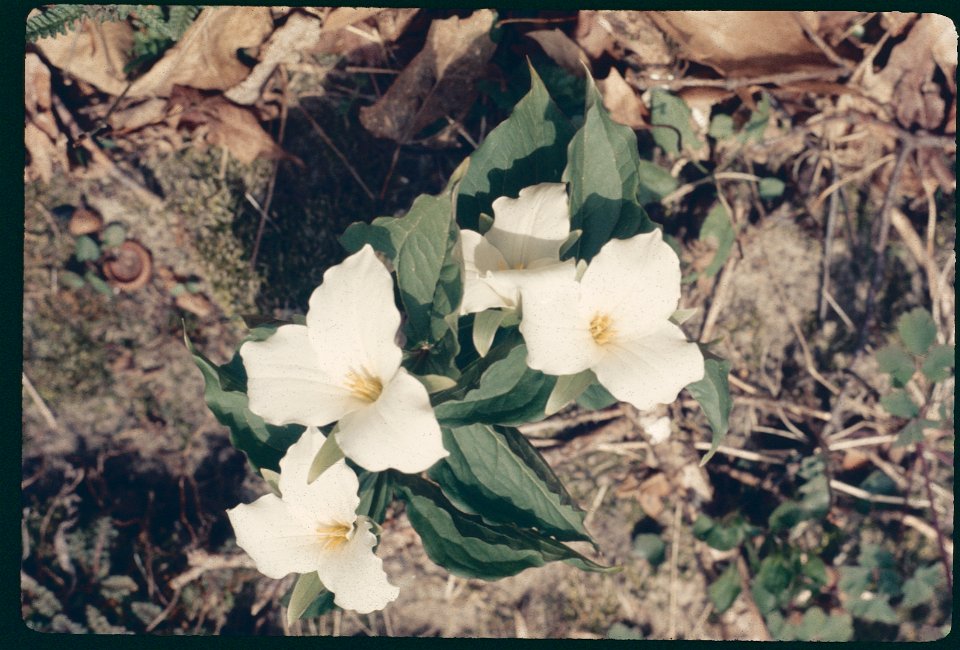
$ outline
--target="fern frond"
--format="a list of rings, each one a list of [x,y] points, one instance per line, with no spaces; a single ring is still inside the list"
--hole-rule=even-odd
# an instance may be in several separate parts
[[[174,5],[169,7],[169,17],[167,25],[168,29],[168,34],[173,40],[178,41],[195,19],[203,7],[190,5]]]
[[[74,27],[74,23],[87,16],[87,8],[83,5],[52,5],[41,13],[28,18],[26,24],[26,41],[32,43],[40,39],[66,33]]]

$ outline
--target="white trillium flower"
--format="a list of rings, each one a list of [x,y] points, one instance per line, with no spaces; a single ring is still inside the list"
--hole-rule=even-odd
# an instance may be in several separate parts
[[[519,302],[521,286],[527,281],[541,277],[573,278],[575,273],[575,261],[560,262],[560,249],[570,234],[570,219],[565,185],[560,183],[543,183],[520,190],[518,198],[501,197],[493,202],[494,219],[491,228],[483,235],[470,230],[461,230],[461,237],[464,265],[464,291],[460,314],[473,313],[495,308],[515,309]]]
[[[591,369],[601,384],[617,399],[631,404],[641,411],[673,401],[684,386],[704,377],[704,359],[697,345],[688,341],[681,329],[667,319],[676,309],[680,296],[680,270],[677,255],[663,240],[659,229],[624,240],[610,240],[593,258],[579,282],[569,278],[529,283],[523,287],[523,314],[520,328],[527,346],[529,367],[553,375],[573,375]]]
[[[324,435],[315,427],[308,427],[298,442],[290,447],[280,463],[279,488],[282,495],[266,494],[250,504],[241,504],[227,511],[239,545],[255,561],[259,572],[277,580],[291,573],[305,574],[315,572],[325,587],[335,595],[334,603],[343,608],[365,613],[381,609],[398,597],[399,589],[388,582],[381,559],[372,552],[378,540],[371,530],[372,522],[366,517],[357,515],[359,482],[356,475],[341,458],[312,483],[306,481],[311,462],[325,440]]]
[[[334,438],[346,456],[371,472],[393,468],[409,474],[425,470],[449,453],[442,446],[442,435],[425,387],[401,366],[402,352],[395,340],[400,324],[400,314],[395,305],[392,276],[368,244],[358,252],[325,272],[322,284],[311,294],[305,325],[283,325],[266,341],[246,343],[239,349],[248,378],[249,409],[269,423],[279,425],[294,423],[319,427],[340,420]]]

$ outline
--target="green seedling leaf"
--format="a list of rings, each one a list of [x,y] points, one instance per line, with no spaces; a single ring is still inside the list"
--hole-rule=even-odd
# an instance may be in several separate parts
[[[877,360],[880,370],[885,373],[890,374],[893,381],[894,386],[903,387],[911,378],[915,371],[914,359],[899,344],[890,344],[877,351]]]
[[[859,598],[862,593],[867,589],[871,578],[871,569],[860,566],[842,566],[839,570],[838,586],[841,591],[852,598]]]
[[[470,511],[483,513],[484,519],[495,524],[514,524],[528,528],[535,528],[562,541],[592,541],[583,524],[585,513],[579,508],[550,467],[528,440],[514,429],[475,424],[468,426],[442,429],[444,444],[450,455],[431,468],[430,475],[455,505],[464,504]]]
[[[64,270],[59,273],[60,280],[67,286],[74,289],[82,288],[85,284],[85,280],[79,275],[73,272]]]
[[[100,248],[94,240],[90,236],[82,235],[76,239],[75,246],[75,257],[79,262],[92,261],[98,260],[101,254]]]
[[[187,281],[184,285],[187,291],[194,294],[202,292],[202,287],[199,282],[191,281]],[[296,322],[296,317],[294,317],[294,321]],[[306,324],[304,323],[298,323],[301,324]]]
[[[827,616],[821,608],[814,606],[805,612],[802,621],[796,628],[794,639],[805,641],[818,641],[837,642],[850,641],[853,637],[852,617],[848,614],[844,613]]]
[[[878,545],[872,544],[862,544],[858,558],[858,562],[860,566],[870,569],[887,569],[894,568],[896,564],[895,559],[890,551]]]
[[[598,410],[606,408],[618,402],[618,400],[598,382],[594,382],[576,400],[577,404],[581,407],[588,410]]]
[[[475,315],[472,337],[474,346],[480,357],[485,357],[491,346],[497,331],[506,316],[506,312],[502,310],[486,310]]]
[[[638,202],[643,205],[658,202],[678,188],[679,183],[666,169],[649,161],[641,159],[638,162],[638,179],[639,183]]]
[[[744,125],[739,136],[740,139],[745,142],[752,140],[759,142],[763,141],[765,132],[769,122],[771,105],[769,95],[764,92],[760,101],[748,120]]]
[[[716,613],[721,614],[727,610],[733,603],[741,591],[741,583],[739,573],[737,569],[736,563],[731,563],[724,571],[716,581],[709,585],[708,590],[708,594],[714,607]]]
[[[669,320],[673,323],[679,326],[694,316],[699,310],[699,308],[690,308],[688,309],[678,309],[670,316]]]
[[[563,180],[569,183],[569,200],[572,229],[582,229],[582,235],[570,251],[579,259],[590,260],[610,238],[628,238],[638,233],[651,231],[655,226],[637,200],[639,189],[639,158],[635,131],[612,120],[592,79],[588,78],[586,88],[586,107],[583,125],[571,139],[567,153],[567,165],[563,173]]]
[[[916,417],[919,413],[919,408],[905,390],[900,389],[896,389],[881,398],[880,402],[886,411],[892,415],[906,419]]]
[[[725,263],[730,254],[734,242],[736,238],[732,223],[724,206],[718,202],[709,213],[701,228],[700,235],[700,240],[705,241],[709,239],[713,239],[717,247],[716,253],[704,272],[705,276],[712,277],[718,273]]]
[[[702,467],[712,457],[729,428],[729,414],[732,407],[732,401],[729,391],[728,377],[731,366],[729,361],[716,358],[705,357],[705,374],[704,378],[686,387],[687,391],[694,397],[700,405],[713,431],[712,443],[711,448],[700,462]]]
[[[87,271],[84,276],[85,281],[99,293],[109,298],[114,296],[113,289],[101,278],[91,271]]]
[[[653,89],[651,93],[650,118],[653,128],[651,132],[655,143],[663,149],[667,154],[674,155],[685,149],[698,149],[703,146],[697,137],[693,128],[692,113],[688,105],[679,97],[661,89]]]
[[[870,622],[876,622],[889,624],[893,625],[899,622],[897,615],[890,605],[888,596],[875,596],[868,599],[861,598],[848,601],[846,606],[851,615],[857,618]]]
[[[111,223],[105,227],[100,236],[101,244],[107,248],[113,248],[117,247],[125,241],[126,237],[126,229],[121,223]]]
[[[766,199],[773,199],[782,195],[785,189],[785,183],[781,180],[775,177],[765,177],[760,180],[758,186],[758,192],[761,198]]]
[[[897,324],[898,331],[908,351],[918,356],[925,355],[936,338],[937,329],[931,315],[926,309],[917,308],[899,317]]]
[[[457,200],[457,218],[462,227],[478,230],[479,214],[492,214],[492,201],[501,196],[516,197],[521,189],[543,182],[559,182],[564,168],[567,146],[574,132],[574,128],[553,101],[539,76],[531,66],[530,70],[531,90],[516,105],[509,118],[494,129],[470,157],[470,165],[460,185]]]
[[[924,426],[925,420],[913,419],[901,430],[893,444],[894,447],[900,447],[924,441]]]
[[[643,635],[639,630],[634,627],[618,622],[611,625],[606,634],[606,639],[617,640],[643,640]]]
[[[267,483],[270,488],[272,493],[278,497],[282,497],[282,494],[279,488],[279,484],[280,474],[267,468],[260,468],[260,474]]]
[[[922,373],[932,382],[937,382],[942,381],[953,375],[952,371],[955,365],[955,348],[951,345],[934,345],[928,351],[927,356],[921,368]]]
[[[709,136],[717,140],[723,140],[733,135],[734,131],[734,122],[732,116],[726,114],[720,113],[713,116],[711,120],[708,132]]]
[[[489,524],[478,517],[457,510],[436,487],[422,479],[401,474],[398,490],[407,507],[407,514],[412,525],[420,536],[427,556],[434,562],[453,574],[461,577],[494,580],[513,575],[531,567],[538,567],[552,561],[565,561],[586,571],[613,572],[618,570],[599,565],[559,542],[535,532],[514,526]]]
[[[188,292],[184,284],[178,283],[170,289],[170,295],[175,298]]]
[[[554,414],[579,397],[590,385],[596,381],[596,375],[589,369],[573,375],[559,376],[543,410],[546,416]]]
[[[371,472],[361,469],[358,473],[360,502],[356,510],[359,515],[367,516],[376,524],[381,524],[385,517],[387,508],[393,499],[393,484],[390,472]]]
[[[903,584],[903,600],[901,605],[909,609],[931,601],[935,595],[935,587],[944,582],[942,567],[938,564],[922,567],[918,567],[913,576]]]
[[[664,561],[666,548],[665,544],[659,535],[653,534],[638,534],[633,541],[633,553],[638,556],[646,560],[652,566],[656,566],[660,564]]]

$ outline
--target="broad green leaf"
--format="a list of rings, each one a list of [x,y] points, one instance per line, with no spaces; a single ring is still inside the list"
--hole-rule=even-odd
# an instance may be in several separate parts
[[[693,129],[692,114],[688,105],[679,97],[663,89],[652,89],[650,103],[652,134],[654,140],[667,154],[674,155],[685,149],[700,149],[702,145]]]
[[[784,604],[790,600],[792,594],[789,588],[795,576],[790,563],[783,557],[777,554],[768,556],[762,560],[751,590],[760,611],[765,614],[772,610],[773,608]]]
[[[929,349],[926,358],[921,369],[924,375],[932,382],[942,381],[950,377],[955,364],[955,350],[954,346],[940,345],[935,345]]]
[[[606,634],[606,639],[617,640],[642,640],[643,636],[640,630],[632,626],[629,626],[621,622],[617,622],[610,626]]]
[[[895,567],[895,559],[890,551],[880,546],[873,544],[862,544],[858,559],[859,565],[871,569],[887,569]]]
[[[897,324],[898,331],[908,351],[918,356],[926,354],[936,338],[937,328],[929,312],[922,308],[917,308],[899,317]]]
[[[286,614],[287,625],[291,625],[301,618],[311,604],[313,604],[325,589],[316,571],[299,575],[291,593]]]
[[[807,559],[803,564],[802,568],[802,572],[813,584],[815,591],[827,583],[829,579],[827,574],[825,562],[820,557],[813,555],[809,555]]]
[[[100,248],[94,240],[89,235],[82,235],[76,239],[75,246],[75,256],[77,260],[81,262],[97,260],[101,254]]]
[[[900,447],[924,441],[924,420],[913,419],[901,430],[893,444],[894,447]]]
[[[279,488],[279,482],[280,474],[267,468],[260,468],[260,474],[267,483],[270,488],[272,493],[279,497],[283,496]]]
[[[894,386],[902,387],[910,380],[915,371],[914,359],[899,344],[890,344],[877,351],[877,361],[881,371],[891,375]]]
[[[59,279],[66,285],[75,289],[79,289],[85,285],[85,280],[79,275],[73,272],[64,270],[59,272]]]
[[[573,375],[558,376],[554,388],[549,397],[544,410],[546,416],[554,414],[579,397],[597,378],[589,369]]]
[[[317,452],[308,470],[307,482],[311,483],[317,479],[324,471],[340,460],[344,458],[344,454],[336,441],[333,431],[326,438],[320,449]]]
[[[121,223],[111,223],[105,227],[100,236],[103,247],[112,248],[119,246],[126,239],[126,229]]]
[[[905,391],[900,389],[896,389],[881,398],[880,402],[886,411],[892,415],[903,418],[912,418],[919,414],[919,408]]]
[[[485,357],[506,314],[504,310],[486,310],[475,315],[472,334],[473,344],[478,353],[481,357]]]
[[[846,603],[846,607],[852,616],[870,622],[879,622],[893,625],[899,622],[897,615],[890,605],[888,596],[876,596],[869,599],[860,598],[851,600]]]
[[[757,104],[757,108],[751,112],[750,118],[743,126],[738,137],[740,140],[745,142],[752,139],[758,142],[762,141],[769,122],[771,105],[770,96],[764,91],[761,101]]]
[[[334,599],[334,594],[323,588],[314,599],[304,610],[299,617],[301,619],[308,619],[323,615],[335,608]],[[285,607],[289,607],[296,584],[280,599],[280,604]]]
[[[943,572],[940,565],[935,564],[924,567],[918,567],[913,576],[903,584],[903,596],[902,607],[912,608],[932,600],[935,595],[934,588],[943,582]]]
[[[393,485],[390,472],[370,472],[362,469],[357,472],[359,483],[359,489],[360,503],[357,508],[357,514],[367,516],[378,524],[383,522],[387,509],[393,498]]]
[[[449,426],[461,426],[476,423],[515,425],[538,420],[544,418],[544,408],[556,382],[556,378],[528,368],[526,364],[526,345],[516,345],[505,358],[495,361],[483,373],[476,388],[467,392],[462,399],[446,401],[435,406],[435,413],[441,424]]]
[[[790,529],[802,521],[810,519],[809,513],[796,501],[791,500],[780,503],[771,513],[769,517],[769,526],[772,532],[777,532],[783,530]]]
[[[665,544],[659,535],[646,533],[637,535],[633,541],[633,553],[638,556],[648,561],[650,565],[656,566],[662,563],[665,558],[665,552],[666,548]]]
[[[638,162],[638,179],[639,183],[638,202],[643,205],[657,202],[678,188],[678,180],[672,176],[668,170],[652,162],[641,159]]]
[[[640,232],[649,232],[655,227],[637,200],[639,188],[639,158],[635,133],[632,129],[613,121],[604,107],[601,96],[592,79],[587,79],[585,122],[570,141],[567,154],[567,165],[563,173],[563,180],[569,183],[569,200],[571,219],[571,229],[579,229],[583,233],[571,250],[578,259],[590,260],[611,238],[628,238]]]
[[[401,474],[398,490],[406,504],[408,518],[421,539],[427,556],[434,562],[453,574],[461,577],[494,580],[516,574],[528,568],[542,566],[549,561],[565,561],[584,570],[604,572],[617,571],[596,563],[557,541],[514,526],[488,524],[478,517],[458,511],[435,486],[421,479]]]
[[[498,524],[514,524],[527,528],[535,528],[562,541],[592,541],[583,524],[585,514],[575,503],[539,452],[516,429],[475,424],[467,426],[442,429],[444,446],[450,453],[430,470],[430,475],[453,502],[466,504],[472,511],[481,513],[485,520]]]
[[[554,103],[537,73],[530,67],[531,89],[516,105],[509,118],[493,129],[470,157],[470,165],[460,185],[457,200],[457,219],[464,228],[478,230],[478,220],[481,213],[492,214],[492,201],[502,196],[516,197],[523,188],[545,182],[559,182],[564,168],[567,145],[575,130]]]
[[[427,374],[429,375],[414,375],[424,386],[430,394],[449,389],[456,386],[457,381],[444,375]]]
[[[785,183],[777,177],[765,177],[760,180],[758,184],[758,192],[761,198],[766,199],[771,199],[776,198],[782,195],[785,189]]]
[[[713,431],[711,448],[701,461],[701,466],[707,463],[713,455],[729,428],[729,415],[732,405],[732,400],[729,392],[728,377],[731,365],[730,361],[705,356],[705,374],[704,378],[686,387],[688,391],[700,405]]]
[[[590,410],[597,410],[606,408],[618,402],[619,401],[608,392],[599,382],[595,382],[588,387],[577,399],[577,404],[583,408]]]
[[[185,335],[185,342],[203,376],[205,384],[204,395],[206,403],[221,424],[229,428],[231,442],[236,448],[245,453],[256,470],[265,467],[278,471],[280,459],[288,447],[298,439],[305,428],[299,425],[277,426],[265,423],[263,419],[249,410],[245,376],[239,354],[235,355],[229,364],[218,367],[197,351]]]
[[[849,596],[857,599],[867,588],[869,584],[871,576],[871,569],[860,566],[842,566],[839,570],[838,586],[840,590]]]
[[[716,581],[710,584],[708,588],[708,594],[714,607],[714,611],[718,614],[725,612],[733,603],[741,591],[741,583],[739,573],[735,562],[732,562]]]
[[[717,248],[714,256],[710,263],[704,271],[705,276],[712,277],[720,271],[729,256],[736,238],[732,223],[724,206],[718,202],[710,211],[700,230],[700,240],[713,239],[716,243]]]

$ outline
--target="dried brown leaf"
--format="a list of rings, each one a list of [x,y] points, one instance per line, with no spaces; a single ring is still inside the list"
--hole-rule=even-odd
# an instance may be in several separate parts
[[[880,19],[881,27],[893,37],[898,37],[913,23],[917,16],[915,12],[881,12]]]
[[[835,67],[818,47],[810,41],[791,12],[757,11],[668,11],[650,13],[650,18],[679,45],[685,56],[691,60],[712,67],[727,77],[742,77],[773,74],[802,70],[830,69]]]
[[[205,96],[195,89],[178,86],[173,89],[170,100],[170,112],[177,117],[177,126],[192,132],[207,144],[226,148],[242,164],[249,164],[259,157],[278,159],[288,157],[262,127],[253,112],[249,109],[232,103],[221,95]]]
[[[115,133],[127,133],[138,130],[146,126],[164,121],[167,117],[168,100],[157,98],[151,98],[124,109],[114,111],[107,119],[108,124]]]
[[[444,117],[455,116],[468,108],[476,94],[474,82],[481,75],[495,48],[489,36],[494,16],[492,11],[484,9],[475,12],[465,19],[454,17],[432,23],[423,49],[400,74],[388,90],[374,105],[362,108],[360,114],[361,123],[374,135],[404,143],[411,141],[423,128]]]
[[[279,65],[299,62],[303,51],[316,45],[321,35],[320,21],[315,18],[296,12],[290,16],[282,27],[274,31],[265,45],[260,61],[243,81],[227,90],[224,95],[233,102],[244,105],[254,104],[260,96],[263,87]]]
[[[574,38],[578,45],[586,52],[589,57],[594,59],[598,58],[613,47],[615,41],[609,30],[604,27],[599,18],[601,12],[594,10],[580,10],[578,14],[577,24],[574,34]]]
[[[334,32],[343,28],[366,20],[386,10],[382,8],[366,8],[340,7],[332,10],[327,16],[323,22],[322,31],[326,33]]]
[[[673,64],[674,56],[661,30],[651,19],[650,12],[632,11],[601,11],[598,17],[599,25],[610,33],[617,46],[630,53],[625,57],[642,66],[667,66]]]
[[[77,30],[53,37],[38,40],[36,45],[48,62],[68,76],[88,83],[103,92],[113,95],[120,95],[126,86],[126,76],[123,71],[133,45],[133,30],[126,22],[112,22],[96,23],[85,19]]]
[[[562,68],[574,76],[583,77],[590,68],[590,62],[583,50],[578,45],[559,29],[539,30],[528,32],[526,36],[536,41],[548,56]]]
[[[615,121],[634,129],[643,128],[647,123],[645,118],[648,114],[646,107],[635,91],[624,79],[616,69],[611,67],[609,76],[605,79],[597,82],[603,98],[603,103]]]
[[[241,82],[251,71],[237,57],[237,50],[259,47],[274,29],[269,7],[219,6],[205,8],[176,44],[142,77],[133,83],[128,93],[128,97],[169,96],[174,85],[184,85],[205,90],[225,90]]]

